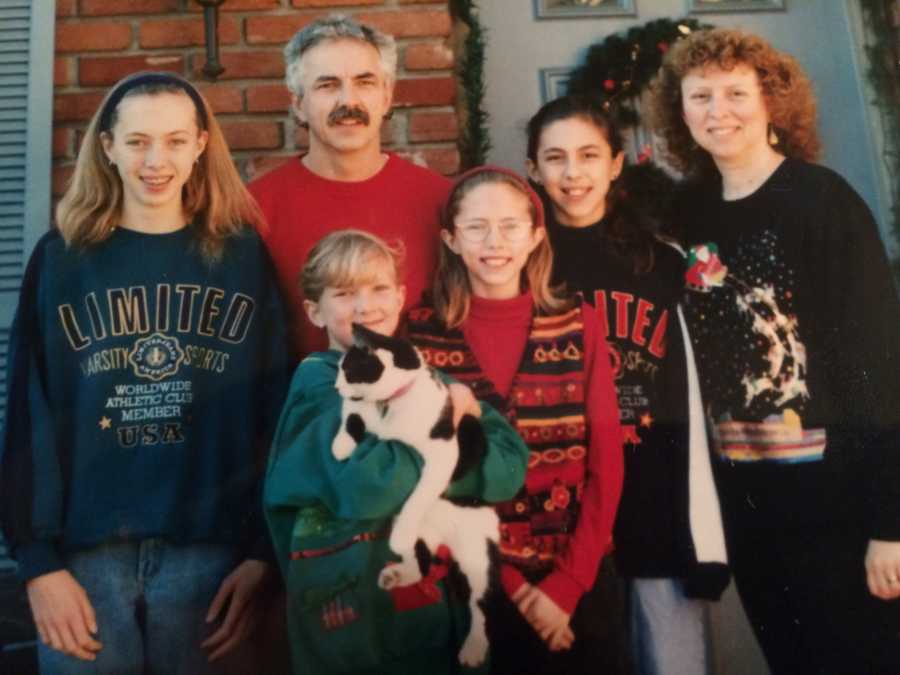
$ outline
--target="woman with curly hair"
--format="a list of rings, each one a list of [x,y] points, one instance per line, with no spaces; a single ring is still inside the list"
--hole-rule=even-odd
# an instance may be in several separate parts
[[[810,83],[795,60],[754,35],[727,28],[694,33],[671,48],[652,87],[650,114],[666,145],[670,162],[692,179],[678,201],[677,212],[688,248],[688,314],[706,409],[719,461],[716,468],[732,568],[742,602],[774,673],[900,673],[900,604],[888,601],[900,596],[900,396],[896,382],[900,352],[900,308],[876,225],[861,197],[835,172],[809,162],[817,157],[816,106]]]

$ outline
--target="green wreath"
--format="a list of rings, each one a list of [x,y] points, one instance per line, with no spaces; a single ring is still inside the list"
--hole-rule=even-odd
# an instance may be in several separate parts
[[[605,101],[607,106],[615,101],[620,121],[625,126],[636,126],[639,122],[639,117],[633,105],[660,68],[664,54],[675,41],[695,31],[712,27],[691,19],[685,18],[680,20],[660,19],[630,29],[626,32],[611,35],[588,49],[584,63],[572,72],[568,86],[568,93],[598,97]]]

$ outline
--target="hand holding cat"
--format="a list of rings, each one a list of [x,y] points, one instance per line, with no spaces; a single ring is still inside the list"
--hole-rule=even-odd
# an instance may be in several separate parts
[[[471,415],[477,418],[481,417],[481,410],[480,405],[469,387],[463,384],[454,382],[447,385],[453,408],[453,422],[454,428],[458,427],[460,421],[465,414]]]

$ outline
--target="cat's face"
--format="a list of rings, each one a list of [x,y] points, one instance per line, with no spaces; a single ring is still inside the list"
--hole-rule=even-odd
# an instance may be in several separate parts
[[[371,401],[384,401],[412,381],[415,371],[423,367],[423,361],[414,347],[406,340],[381,335],[370,330],[359,324],[353,324],[352,330],[354,343],[341,359],[336,386],[343,398],[360,398]]]

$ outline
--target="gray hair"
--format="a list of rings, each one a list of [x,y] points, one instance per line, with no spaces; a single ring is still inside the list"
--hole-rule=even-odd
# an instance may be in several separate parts
[[[283,49],[286,66],[285,80],[288,89],[297,96],[303,96],[302,75],[302,56],[309,49],[326,40],[345,39],[354,39],[369,44],[378,50],[383,73],[390,82],[396,80],[397,59],[397,46],[394,38],[371,27],[359,23],[346,15],[334,14],[325,18],[317,20],[309,24],[296,33]]]

